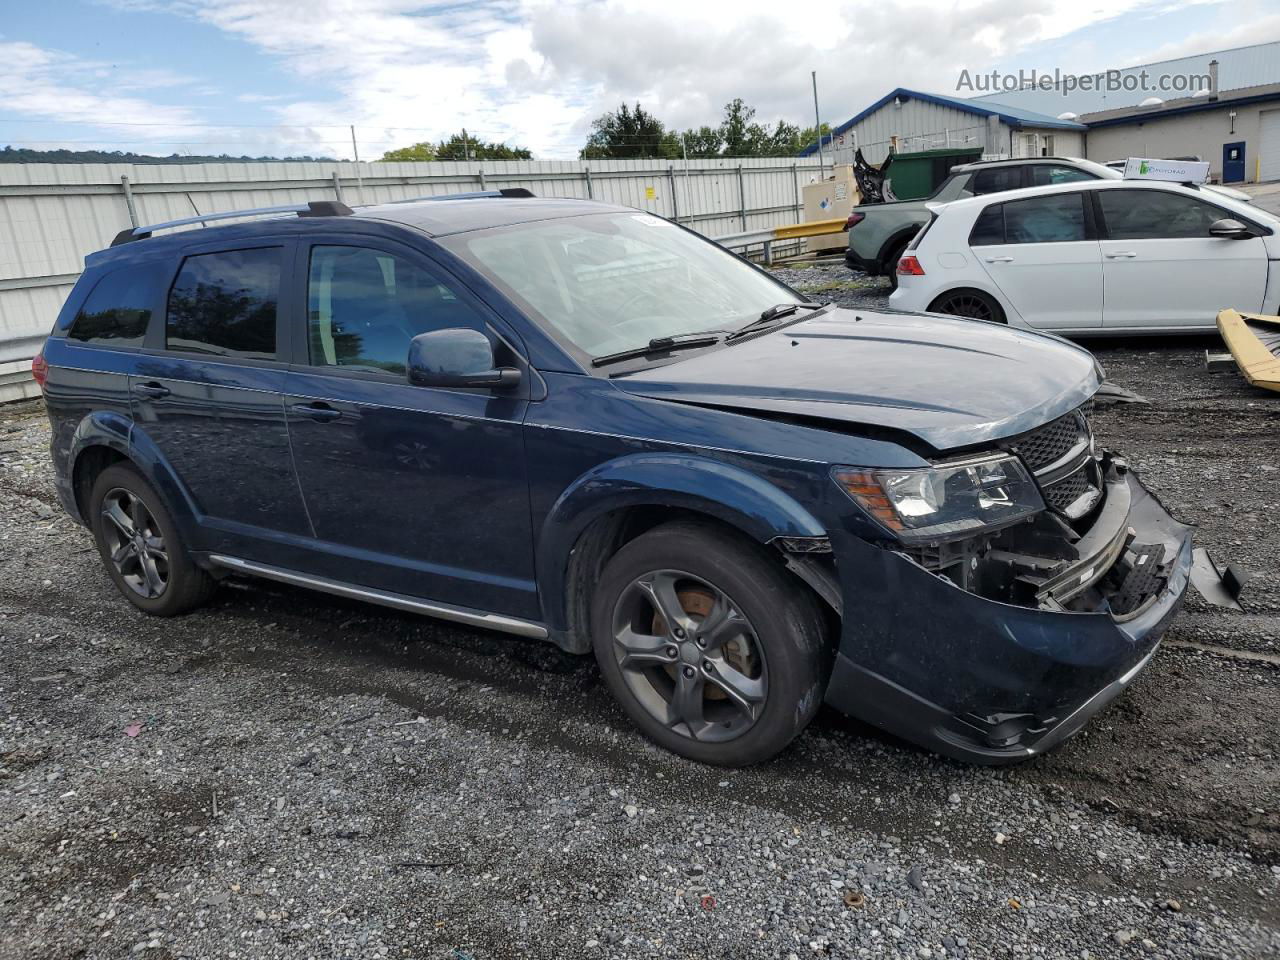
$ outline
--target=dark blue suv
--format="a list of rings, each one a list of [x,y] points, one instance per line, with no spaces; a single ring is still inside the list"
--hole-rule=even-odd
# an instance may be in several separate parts
[[[1096,450],[1087,415],[1102,373],[1089,353],[1055,338],[957,318],[844,310],[815,303],[691,231],[633,209],[509,192],[350,208],[330,202],[254,212],[273,216],[151,236],[167,224],[127,231],[90,259],[34,369],[46,392],[59,494],[67,510],[92,529],[107,570],[124,596],[145,612],[170,616],[193,608],[228,574],[262,577],[553,642],[569,652],[594,652],[607,684],[642,731],[677,753],[730,766],[769,758],[801,732],[823,702],[945,754],[988,764],[1022,759],[1060,743],[1124,688],[1149,660],[1188,583],[1192,540],[1113,454]]]

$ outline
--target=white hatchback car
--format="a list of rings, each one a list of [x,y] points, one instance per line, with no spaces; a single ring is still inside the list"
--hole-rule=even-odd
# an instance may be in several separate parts
[[[1100,334],[1213,331],[1217,312],[1229,306],[1245,312],[1280,313],[1280,218],[1208,190],[1166,182],[1127,180],[1095,180],[1012,191],[940,205],[897,264],[899,287],[889,300],[893,308],[940,312],[1065,333]]]

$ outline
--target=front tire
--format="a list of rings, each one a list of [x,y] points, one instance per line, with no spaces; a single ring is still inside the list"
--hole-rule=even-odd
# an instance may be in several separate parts
[[[194,563],[183,544],[170,514],[156,491],[132,465],[115,464],[103,471],[94,484],[89,497],[89,519],[98,549],[108,573],[126,599],[145,612],[156,616],[171,616],[184,613],[205,602],[215,588],[212,578]]]
[[[758,763],[779,753],[806,727],[822,703],[831,660],[823,615],[814,596],[781,569],[779,562],[754,542],[710,524],[680,521],[659,526],[625,545],[607,564],[592,598],[593,647],[606,684],[635,724],[652,740],[674,752],[700,762],[733,767]]]

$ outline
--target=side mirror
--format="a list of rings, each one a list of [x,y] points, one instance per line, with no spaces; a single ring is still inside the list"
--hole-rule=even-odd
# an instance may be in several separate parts
[[[509,388],[520,383],[521,371],[515,368],[497,368],[492,343],[484,333],[470,328],[449,328],[420,334],[410,341],[407,365],[409,382],[415,385],[439,387],[476,387]]]
[[[1209,236],[1226,239],[1243,239],[1251,237],[1253,233],[1247,225],[1235,219],[1225,218],[1213,222],[1209,228]]]

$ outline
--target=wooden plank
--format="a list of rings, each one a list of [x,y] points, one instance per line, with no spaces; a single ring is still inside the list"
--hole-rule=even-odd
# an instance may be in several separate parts
[[[1250,331],[1243,316],[1234,310],[1228,309],[1220,312],[1217,317],[1218,328],[1238,366],[1248,382],[1252,385],[1266,389],[1280,392],[1280,360],[1260,341]],[[1270,317],[1250,315],[1250,319],[1258,320],[1265,323],[1280,325],[1280,317]]]

